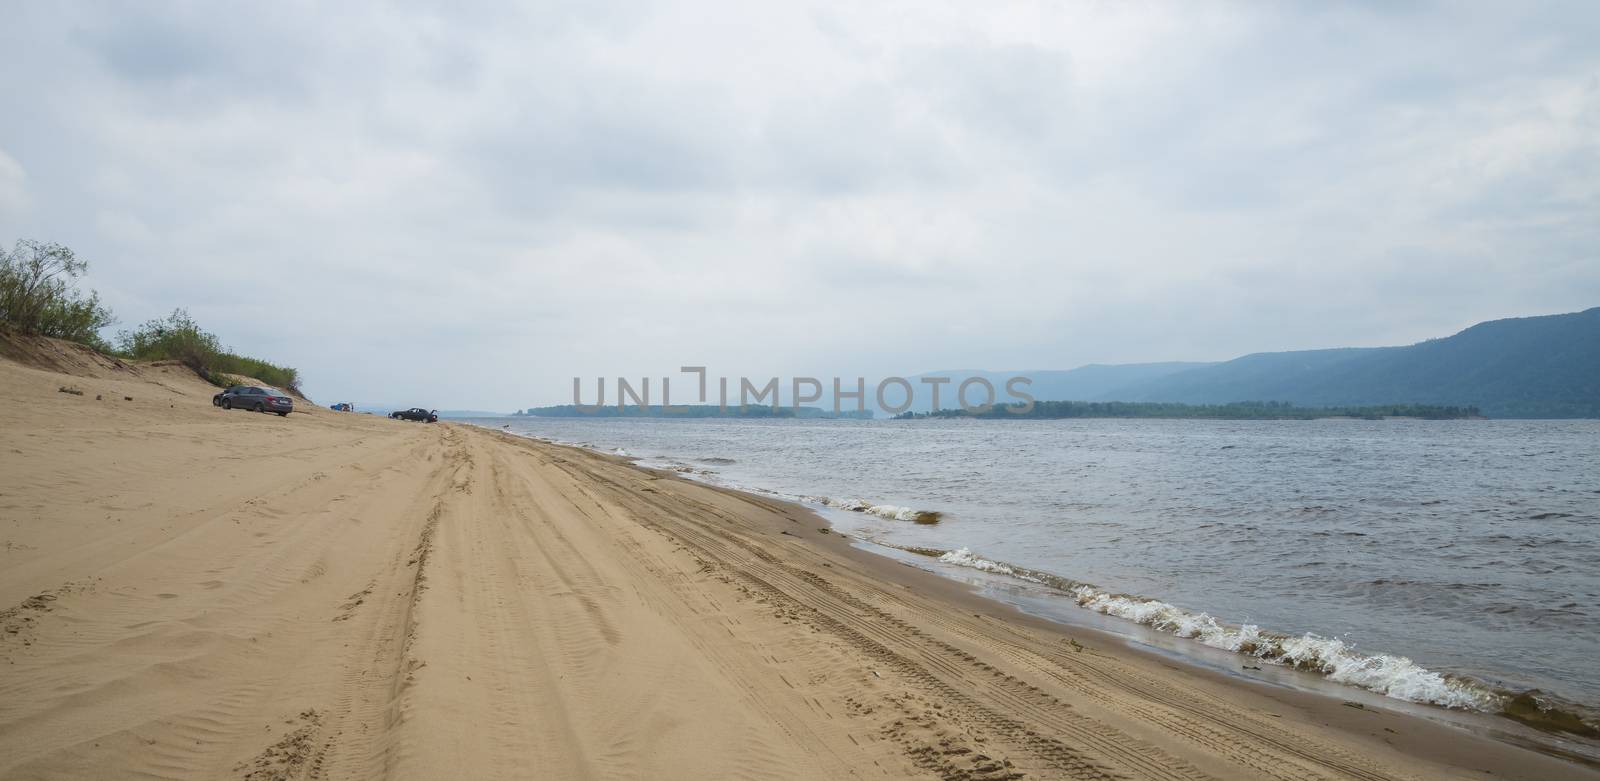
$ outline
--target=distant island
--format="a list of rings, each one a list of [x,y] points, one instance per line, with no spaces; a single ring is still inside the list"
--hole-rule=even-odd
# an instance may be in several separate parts
[[[1373,420],[1395,417],[1437,420],[1482,418],[1477,407],[1418,405],[1413,404],[1333,407],[1300,407],[1287,402],[1243,402],[1203,405],[1155,402],[1119,402],[1041,401],[1026,412],[1017,412],[1022,406],[995,405],[984,411],[975,412],[964,409],[942,409],[928,413],[908,412],[895,416],[895,420],[931,418],[1038,419],[1091,418],[1149,418],[1259,420],[1306,420],[1328,418],[1353,418]]]
[[[872,419],[872,411],[834,411],[817,407],[767,406],[748,405],[744,406],[692,405],[674,406],[671,411],[664,410],[661,405],[628,405],[620,408],[616,405],[607,405],[599,408],[587,407],[581,409],[573,404],[529,408],[513,412],[514,417],[597,418],[681,418],[702,419],[706,418],[775,419]]]

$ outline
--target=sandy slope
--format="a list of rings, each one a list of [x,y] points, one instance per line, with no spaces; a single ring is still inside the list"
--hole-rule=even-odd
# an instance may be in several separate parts
[[[1594,777],[1589,771],[1412,718],[1219,679],[1133,652],[1109,639],[1064,631],[975,598],[954,584],[852,549],[804,510],[657,475],[597,456],[454,425],[421,425],[326,412],[282,418],[210,408],[211,389],[175,370],[97,370],[77,379],[0,361],[0,365],[0,777],[373,778],[1252,778]],[[86,390],[84,397],[57,392],[67,382]]]

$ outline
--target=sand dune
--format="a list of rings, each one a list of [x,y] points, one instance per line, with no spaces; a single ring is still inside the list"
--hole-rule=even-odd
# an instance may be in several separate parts
[[[212,409],[209,388],[178,369],[98,367],[71,376],[0,362],[0,778],[825,778],[1322,779],[1595,777],[1588,769],[1404,715],[1229,680],[1139,653],[1112,639],[1046,624],[969,595],[961,586],[852,548],[805,510],[638,469],[612,459],[452,424],[426,425],[321,411],[282,418]]]

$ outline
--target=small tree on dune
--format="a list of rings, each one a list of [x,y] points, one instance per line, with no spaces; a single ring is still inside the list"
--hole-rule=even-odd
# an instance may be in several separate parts
[[[90,291],[86,294],[76,288],[76,282],[87,270],[87,262],[78,259],[70,248],[59,244],[20,239],[10,252],[0,249],[0,321],[24,333],[66,339],[104,349],[106,345],[99,335],[99,330],[116,322],[109,310],[100,304],[97,292]]]

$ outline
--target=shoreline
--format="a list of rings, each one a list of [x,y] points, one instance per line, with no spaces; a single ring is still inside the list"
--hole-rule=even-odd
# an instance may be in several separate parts
[[[75,379],[85,397],[57,393],[63,375],[0,363],[3,493],[0,517],[0,777],[524,777],[532,760],[550,777],[1027,778],[1446,778],[1488,771],[1501,778],[1600,778],[1595,769],[1385,708],[1357,707],[1188,665],[1113,636],[1031,615],[942,576],[856,546],[808,508],[648,470],[612,457],[469,426],[419,424],[318,410],[286,418],[212,409],[209,386],[170,370],[109,371]]]
[[[711,473],[640,463],[644,457],[468,423],[487,432],[525,439],[618,462],[643,471],[754,498],[785,503],[811,515],[866,554],[964,584],[977,597],[1065,628],[1091,631],[1136,649],[1174,659],[1194,669],[1220,673],[1241,685],[1287,687],[1348,706],[1354,697],[1364,706],[1389,709],[1599,769],[1597,746],[1580,735],[1547,726],[1550,719],[1512,712],[1507,705],[1520,693],[1500,690],[1478,679],[1443,675],[1445,681],[1457,681],[1473,689],[1466,696],[1504,698],[1495,709],[1448,705],[1396,696],[1358,684],[1335,680],[1329,673],[1296,664],[1287,664],[1240,650],[1209,645],[1190,635],[1156,626],[1116,612],[1087,607],[1073,589],[1084,586],[1055,574],[1021,568],[1007,563],[975,558],[971,551],[908,548],[838,530],[829,512],[865,512],[869,508],[833,506],[824,496],[789,496],[765,489],[725,484],[709,478]],[[982,575],[1012,586],[1026,584],[1040,588],[1049,595],[1028,610],[1026,600],[1007,599],[1005,588],[984,587],[983,580]],[[1157,604],[1154,598],[1119,594],[1090,586],[1097,595]],[[941,554],[962,553],[986,566],[947,562]],[[1241,670],[1270,671],[1272,681],[1243,674]],[[1217,624],[1221,629],[1237,631],[1239,626]],[[1260,637],[1293,640],[1263,632]],[[1221,652],[1223,658],[1207,658],[1209,652]],[[948,566],[927,566],[929,560]],[[1188,612],[1161,602],[1165,608]],[[907,518],[894,518],[904,522],[921,522]],[[1269,667],[1249,667],[1252,662]]]
[[[1360,653],[1336,639],[1308,633],[1303,636],[1276,633],[1272,627],[1223,623],[1203,611],[1175,606],[1158,598],[1120,592],[1048,572],[985,558],[966,548],[954,550],[908,547],[840,530],[833,514],[863,513],[901,522],[936,523],[942,513],[854,500],[843,503],[821,495],[791,495],[765,488],[724,481],[716,473],[667,456],[649,458],[593,445],[467,423],[483,429],[608,458],[716,488],[789,503],[814,514],[829,527],[872,552],[979,588],[976,574],[1041,588],[1049,597],[1032,605],[1033,611],[1065,626],[1087,627],[1135,642],[1147,649],[1161,648],[1190,665],[1215,669],[1230,666],[1239,680],[1253,680],[1237,670],[1277,671],[1276,683],[1344,701],[1361,693],[1378,695],[1370,704],[1398,708],[1468,730],[1495,735],[1509,742],[1600,767],[1600,744],[1595,741],[1592,709],[1537,689],[1518,690],[1500,687],[1473,676],[1434,672],[1392,652]],[[1000,596],[1006,589],[992,589],[992,599],[1020,608],[1020,602]],[[1091,620],[1083,612],[1109,617],[1111,622]],[[1214,651],[1222,651],[1229,665],[1215,658]]]
[[[1189,636],[1079,604],[1071,593],[1024,578],[950,566],[950,570],[928,569],[943,576],[966,584],[992,600],[1061,625],[1096,632],[1124,641],[1129,645],[1197,669],[1217,672],[1245,686],[1281,686],[1344,704],[1350,702],[1406,714],[1600,769],[1595,746],[1568,732],[1541,728],[1537,721],[1526,721],[1506,712],[1452,707],[1404,699],[1353,684],[1334,681],[1326,672],[1268,661],[1240,651],[1212,646]],[[860,540],[881,556],[897,550],[907,557],[907,565],[922,568],[930,553],[896,548],[881,542]],[[1475,679],[1466,679],[1474,686],[1488,686]]]

